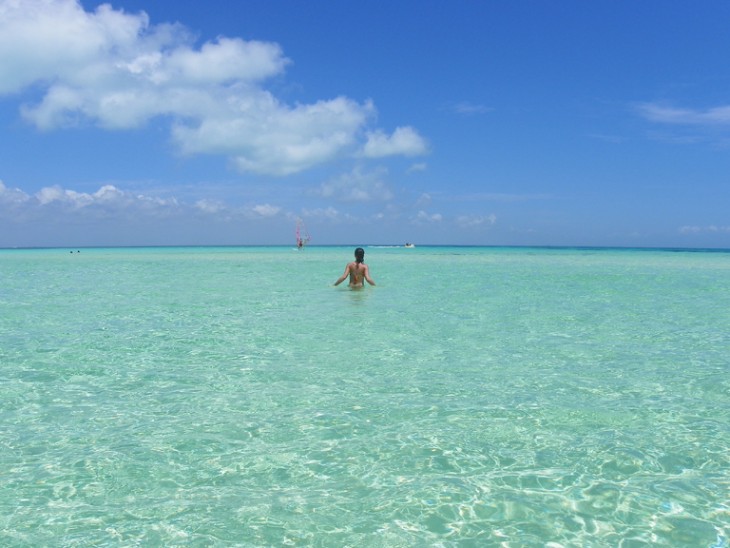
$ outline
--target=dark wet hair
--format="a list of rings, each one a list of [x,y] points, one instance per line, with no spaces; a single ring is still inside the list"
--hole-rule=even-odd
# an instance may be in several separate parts
[[[357,263],[362,263],[364,260],[364,253],[365,253],[363,248],[357,247],[359,248],[356,248],[354,253],[355,257]]]

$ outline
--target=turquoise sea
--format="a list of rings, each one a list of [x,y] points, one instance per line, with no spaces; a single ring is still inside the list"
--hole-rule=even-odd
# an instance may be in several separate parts
[[[366,246],[366,260],[378,285],[358,291],[331,286],[352,258],[353,247],[310,247],[300,252],[288,247],[0,250],[0,545],[4,547],[72,546],[593,547],[675,546],[727,548],[730,544],[730,252],[656,250]]]

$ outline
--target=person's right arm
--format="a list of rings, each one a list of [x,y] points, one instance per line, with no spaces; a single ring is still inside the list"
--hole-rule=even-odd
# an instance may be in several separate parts
[[[349,273],[349,265],[350,264],[346,265],[345,270],[343,274],[334,284],[334,286],[336,286],[343,282],[347,277]]]

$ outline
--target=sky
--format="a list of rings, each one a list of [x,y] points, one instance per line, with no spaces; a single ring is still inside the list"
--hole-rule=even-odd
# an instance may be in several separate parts
[[[314,245],[502,245],[730,248],[730,3],[724,0],[685,2],[666,0],[403,0],[343,1],[259,0],[188,2],[177,0],[0,0],[0,247],[59,247],[165,245],[294,245],[296,221],[302,219]]]

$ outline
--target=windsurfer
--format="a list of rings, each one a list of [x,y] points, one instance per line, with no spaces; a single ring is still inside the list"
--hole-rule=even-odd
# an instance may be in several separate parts
[[[297,249],[302,250],[306,244],[307,245],[310,240],[309,234],[302,220],[298,219],[295,231],[295,235],[296,239]]]

